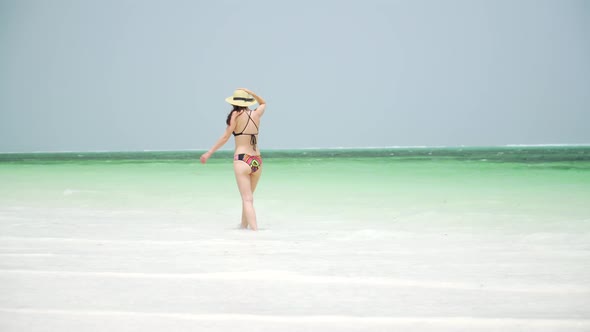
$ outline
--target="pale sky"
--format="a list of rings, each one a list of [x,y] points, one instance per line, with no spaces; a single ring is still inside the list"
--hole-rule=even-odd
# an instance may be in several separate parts
[[[441,146],[471,145],[480,146],[515,144],[590,144],[590,1],[553,0],[376,1],[299,1],[57,0],[0,0],[0,152],[208,149],[223,132],[230,107],[223,100],[239,87],[248,87],[267,99],[268,107],[261,126],[259,141],[261,149],[328,147]]]

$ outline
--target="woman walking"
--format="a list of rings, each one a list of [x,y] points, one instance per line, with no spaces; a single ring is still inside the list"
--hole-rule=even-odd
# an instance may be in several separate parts
[[[245,229],[249,227],[255,231],[258,229],[255,211],[253,204],[253,195],[262,172],[262,160],[258,148],[257,143],[260,121],[266,107],[265,100],[248,89],[241,88],[234,91],[233,95],[225,99],[233,108],[228,115],[226,121],[227,127],[224,133],[209,151],[205,153],[200,157],[200,161],[204,164],[210,156],[227,142],[232,134],[235,136],[234,170],[238,187],[242,200],[242,213],[241,228]],[[260,105],[253,111],[247,107],[257,103]]]

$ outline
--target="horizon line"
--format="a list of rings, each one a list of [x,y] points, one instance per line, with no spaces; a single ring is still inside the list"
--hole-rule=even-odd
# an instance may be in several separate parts
[[[292,150],[344,150],[348,149],[352,150],[361,149],[423,149],[432,148],[436,149],[447,148],[493,148],[528,147],[590,147],[590,143],[577,143],[569,144],[552,143],[548,144],[516,144],[494,145],[431,145],[433,146],[423,145],[393,146],[369,147],[314,147],[292,148],[277,148],[263,149],[269,151]],[[73,150],[51,151],[33,151],[25,152],[21,151],[17,152],[0,152],[0,154],[14,154],[59,153],[96,153],[143,152],[194,152],[207,151],[207,149],[182,149],[160,150],[143,149],[141,150],[93,150],[79,151]],[[233,149],[221,149],[215,152],[231,152]]]

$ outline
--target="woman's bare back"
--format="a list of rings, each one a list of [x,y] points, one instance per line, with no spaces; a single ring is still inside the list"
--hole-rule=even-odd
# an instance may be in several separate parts
[[[244,153],[252,155],[259,155],[258,146],[258,138],[260,118],[256,112],[251,110],[243,110],[236,118],[236,125],[233,134],[235,137],[235,153]]]

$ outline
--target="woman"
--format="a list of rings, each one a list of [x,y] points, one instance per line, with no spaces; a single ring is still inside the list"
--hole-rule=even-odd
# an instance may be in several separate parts
[[[241,228],[245,229],[249,226],[251,230],[258,230],[256,216],[253,204],[253,195],[262,172],[262,161],[257,144],[257,140],[258,130],[261,118],[264,113],[266,106],[265,100],[246,88],[241,88],[234,91],[233,95],[225,99],[233,108],[227,117],[226,121],[227,127],[224,133],[211,149],[205,153],[200,158],[203,165],[211,155],[225,144],[229,139],[232,132],[235,137],[234,169],[235,175],[242,200],[242,213]],[[247,107],[257,103],[260,105],[253,111]]]

